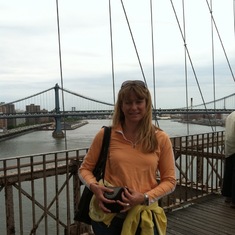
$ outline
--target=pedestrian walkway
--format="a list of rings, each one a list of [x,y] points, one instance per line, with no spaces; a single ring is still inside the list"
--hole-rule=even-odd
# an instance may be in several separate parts
[[[220,195],[210,195],[193,203],[182,209],[170,212],[167,213],[168,223],[167,231],[167,235],[235,235],[235,209],[230,207],[230,205],[224,202],[224,198]]]

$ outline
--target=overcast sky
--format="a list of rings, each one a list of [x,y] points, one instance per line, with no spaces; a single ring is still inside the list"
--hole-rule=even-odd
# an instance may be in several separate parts
[[[61,83],[58,44],[56,6],[56,0],[0,0],[0,102],[10,102],[42,91]],[[62,57],[62,66],[64,87],[74,92],[109,102],[113,102],[112,79],[111,46],[109,8],[109,0],[87,0],[83,1],[75,0],[59,0],[59,11]],[[153,52],[154,50],[157,108],[185,107],[186,86],[184,44],[170,0],[153,0],[153,45],[151,39],[150,8],[150,1],[142,0],[123,0],[137,50],[149,88],[153,94]],[[212,41],[214,45],[215,79],[216,99],[234,93],[235,83],[231,73],[215,27],[213,27],[213,42],[212,37],[211,19],[206,0],[185,0],[185,21],[186,43],[205,102],[213,100]],[[143,79],[142,74],[120,0],[112,0],[111,4],[115,85],[116,93],[124,80],[131,79]],[[231,67],[235,71],[235,49],[233,0],[212,0],[213,16]],[[194,104],[203,103],[188,56],[187,58],[187,74],[188,96],[194,98]],[[182,30],[183,28],[183,14],[182,1],[174,0],[173,2]]]

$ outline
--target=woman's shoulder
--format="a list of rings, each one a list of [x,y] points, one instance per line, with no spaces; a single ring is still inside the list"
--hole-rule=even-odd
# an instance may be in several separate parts
[[[103,126],[99,129],[101,130],[98,130],[97,134],[96,132],[96,137],[98,138],[102,138],[104,135],[105,130],[109,131],[108,130],[108,129],[112,131],[112,127],[110,126]]]
[[[92,142],[92,146],[98,147],[101,146],[103,141],[105,128],[104,127],[104,126],[100,128],[95,135]]]
[[[102,141],[104,134],[104,129],[102,126],[97,132],[94,137],[93,142],[102,142]]]
[[[155,132],[156,136],[158,139],[161,138],[165,139],[169,139],[169,135],[163,130],[157,127],[156,126]]]

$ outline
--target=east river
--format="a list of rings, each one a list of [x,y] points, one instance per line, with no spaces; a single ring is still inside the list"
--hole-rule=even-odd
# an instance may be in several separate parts
[[[18,156],[29,155],[39,153],[49,152],[62,150],[66,149],[67,144],[67,149],[71,149],[89,147],[94,136],[103,125],[111,125],[111,120],[88,120],[88,124],[76,129],[66,131],[66,144],[64,139],[54,139],[52,136],[52,131],[36,131],[20,136],[7,140],[0,142],[0,158],[5,158]],[[212,128],[208,126],[189,124],[189,125],[175,121],[171,120],[158,120],[158,124],[160,128],[164,130],[170,137],[181,136],[187,135],[189,129],[189,134],[196,134],[203,133],[212,132]],[[214,130],[219,131],[224,130],[224,127],[217,126]]]

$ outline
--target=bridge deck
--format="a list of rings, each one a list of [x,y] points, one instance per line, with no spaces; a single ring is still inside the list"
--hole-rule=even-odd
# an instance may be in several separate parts
[[[168,223],[167,235],[203,235],[224,235],[222,234],[231,235],[235,235],[235,209],[230,208],[229,204],[224,203],[224,198],[219,195],[211,195],[197,201],[197,202],[189,206],[179,210],[167,213]]]

